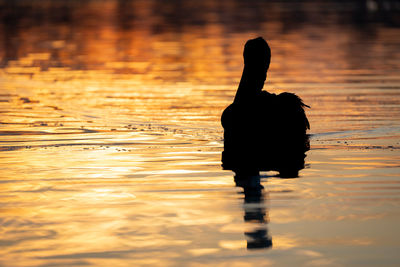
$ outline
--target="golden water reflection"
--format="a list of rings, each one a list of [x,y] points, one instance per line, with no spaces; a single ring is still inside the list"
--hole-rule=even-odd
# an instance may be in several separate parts
[[[149,149],[139,157],[128,151],[119,151],[115,146],[104,150],[73,147],[28,149],[35,155],[46,154],[45,160],[39,157],[19,157],[26,153],[2,152],[2,156],[15,163],[3,168],[1,188],[2,196],[2,259],[17,262],[16,266],[48,264],[74,265],[89,264],[99,265],[118,263],[140,265],[149,261],[153,264],[214,263],[240,262],[249,256],[252,264],[267,257],[271,265],[282,261],[285,266],[300,261],[305,265],[315,260],[326,260],[338,266],[341,262],[340,253],[330,251],[339,248],[366,251],[377,258],[387,246],[396,246],[398,238],[396,233],[399,185],[397,168],[391,170],[384,166],[377,166],[372,172],[368,169],[343,169],[341,164],[318,163],[317,159],[323,158],[328,162],[339,160],[357,166],[364,155],[361,151],[348,152],[345,159],[334,159],[341,151],[310,151],[308,156],[313,168],[303,170],[299,179],[262,178],[265,201],[246,204],[240,188],[235,188],[232,173],[221,171],[217,159],[220,153],[202,153],[196,150],[207,147],[207,141],[200,141],[192,146],[178,144],[171,148],[168,141]],[[267,255],[258,250],[246,251],[246,233],[256,231],[265,226],[272,241],[272,248]],[[195,163],[181,168],[181,157],[170,157],[174,151]],[[384,150],[375,150],[365,157],[367,161],[372,155],[378,159],[389,153]],[[256,210],[262,218],[261,224],[246,218]],[[392,161],[400,160],[399,156],[391,152]],[[357,260],[359,254],[355,254],[345,260]],[[161,155],[168,153],[168,157],[155,157],[154,153]],[[209,145],[208,152],[218,147]],[[291,255],[292,260],[287,259],[287,255]]]
[[[399,261],[397,250],[400,238],[399,221],[400,78],[398,71],[400,65],[398,11],[371,6],[372,1],[323,2],[311,1],[163,1],[10,1],[0,0],[0,226],[0,266],[205,266],[294,266],[360,266],[380,264],[388,267]],[[243,188],[237,187],[232,172],[221,171],[222,131],[219,121],[222,110],[232,101],[242,69],[242,49],[246,39],[263,35],[272,47],[272,63],[265,89],[272,92],[291,91],[301,96],[312,108],[308,113],[312,129],[311,148],[306,159],[307,168],[301,171],[299,179],[280,179],[266,172],[261,178],[262,194],[249,201]],[[254,239],[265,245],[255,249],[246,249]]]

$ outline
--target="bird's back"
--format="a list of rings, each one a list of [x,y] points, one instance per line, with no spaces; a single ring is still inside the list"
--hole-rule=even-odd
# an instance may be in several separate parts
[[[291,93],[282,93],[278,95],[273,94],[263,91],[254,103],[248,105],[232,104],[225,110],[222,116],[221,121],[224,128],[224,144],[223,165],[225,169],[229,169],[247,167],[256,168],[262,170],[276,169],[279,161],[289,156],[297,159],[296,165],[304,164],[304,152],[308,150],[309,146],[306,130],[309,129],[309,123],[303,108],[307,107],[299,97]]]

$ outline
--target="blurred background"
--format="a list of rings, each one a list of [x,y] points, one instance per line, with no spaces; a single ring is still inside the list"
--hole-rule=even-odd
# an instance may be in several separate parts
[[[152,122],[177,128],[209,128],[205,134],[217,137],[221,134],[219,119],[221,112],[232,100],[241,75],[243,45],[248,39],[263,35],[272,48],[272,62],[265,89],[274,93],[289,91],[299,94],[312,108],[309,115],[314,133],[335,131],[369,129],[373,127],[392,124],[394,118],[398,127],[400,115],[398,90],[400,58],[400,2],[387,0],[333,1],[273,1],[251,0],[205,1],[109,0],[75,1],[51,0],[37,1],[21,0],[11,1],[1,0],[0,5],[0,76],[3,91],[13,92],[14,96],[3,95],[3,100],[16,105],[29,104],[39,100],[42,106],[53,106],[53,113],[63,110],[64,122],[69,117],[83,121],[91,117],[92,126],[110,125],[115,127]],[[11,122],[9,117],[7,111],[2,114],[2,122]],[[21,115],[20,122],[32,122]],[[39,111],[37,104],[31,112]],[[42,119],[47,124],[55,121]]]

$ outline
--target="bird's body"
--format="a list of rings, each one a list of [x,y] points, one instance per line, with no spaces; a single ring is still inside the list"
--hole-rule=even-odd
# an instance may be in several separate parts
[[[233,103],[226,108],[222,114],[221,121],[224,128],[224,149],[222,162],[225,169],[238,170],[244,170],[248,169],[260,171],[276,170],[280,171],[289,165],[290,167],[298,170],[304,168],[304,152],[308,150],[309,146],[308,138],[306,131],[309,127],[309,123],[304,111],[305,105],[299,97],[291,93],[271,94],[263,90],[255,101],[248,105]]]
[[[297,95],[290,93],[272,94],[262,90],[270,63],[270,49],[265,40],[260,37],[248,41],[245,46],[244,53],[244,60],[245,64],[234,102],[225,109],[221,118],[221,122],[224,129],[224,151],[222,155],[223,168],[244,173],[257,173],[262,170],[275,170],[280,172],[281,176],[296,176],[298,171],[304,167],[304,153],[310,148],[306,132],[310,127],[303,108],[307,107]]]

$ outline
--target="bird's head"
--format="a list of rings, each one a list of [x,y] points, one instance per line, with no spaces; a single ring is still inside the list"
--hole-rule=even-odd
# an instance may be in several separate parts
[[[248,71],[247,73],[250,75],[252,80],[257,83],[258,90],[261,90],[266,79],[266,74],[268,70],[270,63],[271,56],[271,52],[270,48],[268,44],[261,36],[257,38],[248,40],[245,45],[243,54],[245,67]]]

